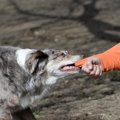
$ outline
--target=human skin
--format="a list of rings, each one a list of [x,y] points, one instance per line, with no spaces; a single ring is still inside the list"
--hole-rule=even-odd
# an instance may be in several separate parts
[[[120,43],[118,43],[118,44],[114,46],[108,50],[102,53],[91,56],[92,57],[85,58],[81,60],[76,61],[75,66],[79,67],[85,72],[89,75],[96,76],[101,76],[103,72],[108,72],[114,70],[120,70]]]
[[[103,72],[103,70],[101,62],[99,58],[97,57],[89,57],[89,59],[88,57],[86,61],[81,67],[81,69],[89,75],[93,76],[97,76],[95,77],[100,76],[101,76]]]

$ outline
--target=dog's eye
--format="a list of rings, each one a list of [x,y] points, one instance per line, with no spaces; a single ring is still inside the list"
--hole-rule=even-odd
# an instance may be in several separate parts
[[[65,57],[65,53],[63,52],[59,54],[61,55],[59,56],[61,56]]]
[[[55,54],[55,51],[52,51],[52,54]]]

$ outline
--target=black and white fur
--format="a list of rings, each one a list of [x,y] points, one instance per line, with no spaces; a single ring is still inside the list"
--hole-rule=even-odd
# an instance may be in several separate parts
[[[79,71],[78,70],[74,71],[61,71],[60,68],[65,65],[74,63],[76,60],[80,59],[80,56],[73,56],[69,55],[67,51],[52,50],[48,49],[42,51],[34,49],[24,49],[15,47],[7,46],[0,46],[0,120],[11,120],[13,119],[11,115],[11,113],[13,113],[17,111],[22,110],[30,106],[37,100],[39,100],[43,98],[51,87],[52,86],[56,83],[56,80],[64,77],[70,74],[78,73]]]

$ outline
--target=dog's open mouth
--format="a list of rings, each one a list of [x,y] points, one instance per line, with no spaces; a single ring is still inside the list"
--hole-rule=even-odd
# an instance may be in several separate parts
[[[74,71],[79,71],[81,69],[78,67],[76,67],[74,63],[72,64],[62,65],[64,66],[60,67],[60,70],[65,72]]]

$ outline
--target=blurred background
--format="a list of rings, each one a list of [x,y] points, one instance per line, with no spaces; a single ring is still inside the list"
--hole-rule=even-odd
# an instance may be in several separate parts
[[[47,48],[64,49],[69,51],[75,54],[82,54],[87,56],[102,52],[108,49],[119,42],[120,42],[120,0],[0,0],[0,45],[10,45],[22,47],[36,48],[41,49]],[[41,103],[37,107],[33,106],[33,111],[35,115],[38,120],[120,120],[120,71],[113,71],[115,72],[104,73],[103,77],[97,78],[88,77],[82,72],[80,75],[69,78],[64,79],[58,82],[51,93],[43,100],[39,102]]]

